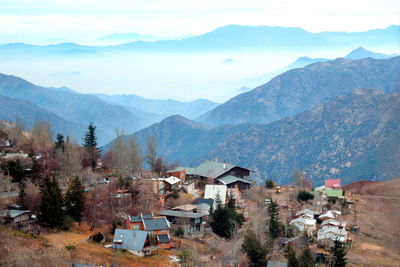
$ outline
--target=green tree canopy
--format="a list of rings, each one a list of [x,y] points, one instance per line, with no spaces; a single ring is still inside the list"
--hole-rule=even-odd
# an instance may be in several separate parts
[[[38,218],[39,224],[45,227],[52,228],[58,228],[62,227],[65,214],[62,208],[63,206],[63,198],[59,187],[57,182],[54,177],[51,179],[48,177],[46,177],[40,187],[41,202],[38,209]]]
[[[263,245],[254,232],[250,230],[248,230],[244,238],[244,242],[242,244],[242,251],[246,254],[250,261],[250,266],[258,267],[259,266],[266,266],[266,257],[268,252],[267,248]]]
[[[65,202],[65,210],[68,215],[72,217],[75,221],[80,222],[81,222],[83,209],[84,205],[85,197],[84,187],[79,177],[76,176],[74,179],[72,179],[69,186],[66,194],[64,204]]]

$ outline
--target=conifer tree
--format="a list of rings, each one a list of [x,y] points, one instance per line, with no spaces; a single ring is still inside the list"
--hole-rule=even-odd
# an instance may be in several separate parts
[[[296,259],[296,254],[291,245],[288,245],[285,249],[285,255],[288,260],[288,267],[297,267],[299,266],[299,262],[297,258]]]
[[[277,203],[271,200],[271,202],[268,208],[269,216],[270,216],[269,225],[269,236],[273,239],[278,238],[281,233],[281,224],[279,221],[279,207]]]
[[[79,177],[76,176],[74,179],[72,179],[68,188],[67,192],[65,196],[65,208],[67,215],[71,216],[74,220],[80,223],[82,219],[82,214],[84,206],[85,194],[84,189],[85,191],[85,189]]]
[[[83,140],[82,146],[85,147],[87,153],[91,164],[92,170],[94,170],[95,169],[97,164],[97,160],[99,157],[100,150],[97,146],[97,138],[95,134],[95,132],[96,128],[92,122],[90,122],[88,126],[88,129]]]
[[[57,134],[56,139],[55,146],[55,150],[59,150],[64,151],[65,145],[64,136],[61,134]]]
[[[302,254],[299,260],[299,266],[302,267],[314,267],[315,265],[315,261],[313,256],[309,248],[308,247],[304,249]]]
[[[46,177],[43,182],[40,189],[41,201],[38,210],[38,218],[39,224],[45,227],[52,228],[58,228],[62,227],[63,222],[64,218],[64,213],[62,208],[63,204],[63,198],[59,187],[57,182],[54,177],[51,179],[48,177]]]
[[[331,250],[332,256],[331,267],[345,267],[347,263],[345,247],[345,245],[344,243],[337,240],[334,241],[334,246]]]
[[[250,261],[250,266],[258,267],[259,266],[265,266],[266,264],[266,260],[267,250],[266,248],[257,237],[255,233],[253,231],[249,230],[248,230],[244,238],[244,242],[242,244],[242,251],[246,254]]]
[[[19,186],[19,190],[20,189],[17,201],[17,203],[20,207],[21,210],[26,210],[27,208],[27,195],[25,191],[25,185],[22,181]]]

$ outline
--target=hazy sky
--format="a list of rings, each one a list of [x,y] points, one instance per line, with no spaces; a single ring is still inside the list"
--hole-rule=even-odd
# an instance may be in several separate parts
[[[89,41],[110,33],[135,32],[165,36],[203,33],[227,24],[262,25],[301,27],[312,32],[329,31],[361,31],[377,28],[384,28],[393,24],[400,24],[400,0],[337,0],[333,1],[315,0],[248,0],[242,1],[230,0],[94,0],[0,0],[0,42],[24,41],[29,42],[38,42],[50,39],[63,39],[73,41]]]

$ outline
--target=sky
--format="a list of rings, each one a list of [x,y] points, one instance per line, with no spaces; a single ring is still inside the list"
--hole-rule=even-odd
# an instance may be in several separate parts
[[[261,25],[292,27],[300,27],[312,32],[331,31],[362,31],[378,28],[384,28],[394,24],[400,24],[400,0],[337,0],[333,1],[315,0],[279,0],[247,0],[243,1],[231,0],[135,0],[0,0],[0,42],[28,42],[33,43],[67,41],[89,43],[99,37],[115,33],[135,32],[161,36],[176,36],[190,34],[200,34],[228,24]]]

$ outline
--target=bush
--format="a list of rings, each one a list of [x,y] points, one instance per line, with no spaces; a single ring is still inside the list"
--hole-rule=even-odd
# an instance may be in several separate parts
[[[62,223],[62,227],[61,228],[66,231],[70,229],[73,224],[74,221],[72,217],[68,215],[66,216],[65,216]]]
[[[65,246],[65,248],[66,249],[71,252],[76,250],[76,246],[74,245],[69,245]]]
[[[99,243],[103,241],[104,237],[99,231],[98,233],[90,237],[90,239],[94,242],[95,242]]]
[[[265,187],[270,189],[275,187],[277,185],[272,181],[274,180],[268,179],[265,184]]]
[[[175,199],[178,199],[180,195],[179,194],[179,190],[177,189],[173,189],[172,194],[171,192],[171,197]]]
[[[174,232],[175,236],[179,237],[183,237],[184,235],[184,230],[183,228],[179,226]]]
[[[314,195],[312,193],[302,190],[304,191],[300,191],[297,196],[297,200],[302,201],[307,201],[313,199],[314,199]]]

